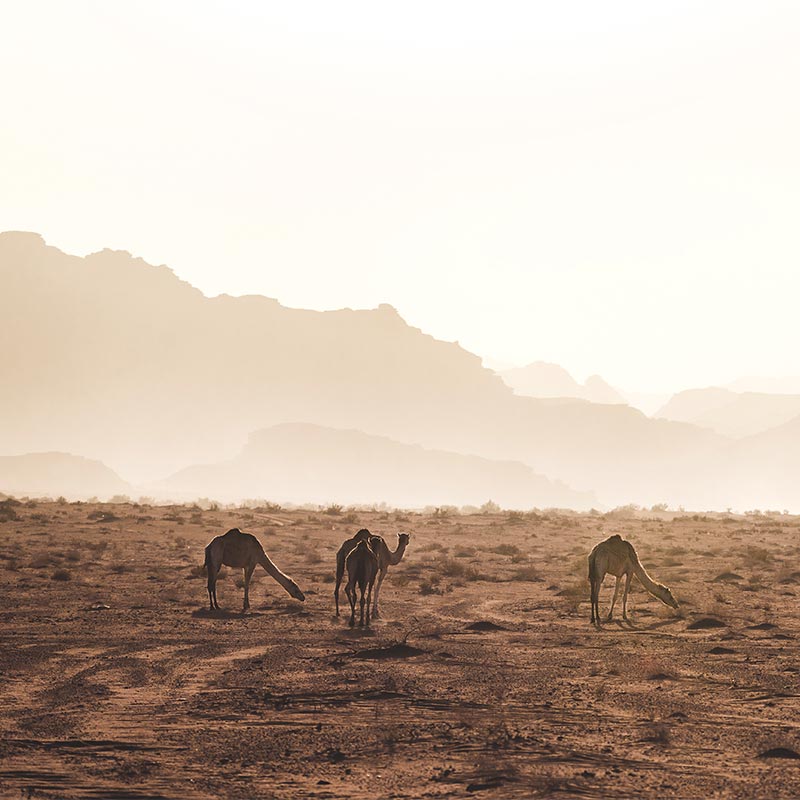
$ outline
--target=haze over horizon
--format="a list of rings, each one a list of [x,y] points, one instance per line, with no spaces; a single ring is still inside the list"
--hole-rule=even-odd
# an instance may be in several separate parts
[[[759,375],[780,379],[800,375],[794,320],[800,248],[794,229],[800,201],[800,113],[794,94],[800,72],[800,7],[790,3],[561,4],[555,7],[405,4],[400,12],[368,4],[142,3],[135,6],[33,2],[5,10],[0,31],[0,65],[8,76],[2,109],[12,124],[0,130],[0,230],[34,230],[65,252],[83,254],[114,247],[168,267],[207,295],[263,294],[295,309],[374,308],[388,302],[412,325],[493,361],[519,366],[540,360],[563,365],[579,382],[595,372],[620,389],[667,393]]]

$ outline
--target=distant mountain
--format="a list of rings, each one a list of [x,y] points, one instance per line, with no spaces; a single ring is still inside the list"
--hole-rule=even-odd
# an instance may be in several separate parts
[[[787,394],[800,395],[800,375],[780,377],[755,376],[740,378],[723,387],[736,392],[753,392],[763,394]]]
[[[390,305],[371,310],[319,312],[286,308],[268,297],[207,297],[163,267],[154,267],[123,252],[104,251],[82,258],[64,254],[34,234],[0,233],[0,346],[6,379],[0,397],[0,453],[59,451],[80,453],[103,462],[138,485],[188,465],[236,459],[252,431],[298,422],[365,433],[431,449],[525,464],[539,475],[561,480],[578,491],[594,491],[603,505],[666,502],[700,509],[735,503],[711,474],[729,441],[715,432],[685,423],[650,419],[627,405],[591,403],[576,399],[519,397],[477,357],[453,343],[438,341],[407,324]]]
[[[800,395],[766,394],[749,392],[737,393],[727,389],[711,387],[704,389],[688,390],[674,395],[666,405],[658,411],[656,416],[675,421],[685,422],[709,429],[726,436],[738,438],[755,434],[783,424],[800,414]]]
[[[593,403],[616,404],[625,404],[626,400],[612,387],[598,375],[591,375],[582,386],[562,367],[556,364],[538,361],[521,368],[506,369],[498,373],[506,384],[519,395],[541,398],[573,398],[586,400]]]
[[[561,483],[548,480],[521,463],[492,461],[477,457],[426,449],[351,430],[337,430],[313,425],[296,423],[279,425],[253,434],[239,455],[230,460],[211,465],[189,467],[152,487],[157,493],[180,497],[208,496],[218,500],[231,501],[260,497],[283,502],[354,503],[365,504],[384,501],[391,505],[403,507],[450,504],[455,505],[479,505],[491,499],[506,508],[559,507],[587,509],[599,502],[591,493],[578,493]]]
[[[720,479],[727,482],[731,495],[736,496],[740,508],[770,510],[797,509],[800,498],[798,486],[800,475],[800,414],[783,424],[757,434],[740,439],[731,445],[720,471]]]
[[[114,472],[100,462],[65,453],[48,452],[11,456],[0,456],[0,488],[4,493],[16,496],[63,496],[71,500],[88,498],[94,496],[105,499],[118,494],[128,494],[132,488]]]

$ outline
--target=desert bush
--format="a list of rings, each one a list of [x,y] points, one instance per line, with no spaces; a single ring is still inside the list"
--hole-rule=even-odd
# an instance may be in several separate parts
[[[425,553],[435,551],[439,551],[446,552],[448,548],[437,541],[432,541],[416,548],[415,548],[418,553]]]
[[[492,514],[500,512],[501,508],[498,504],[491,500],[486,501],[480,508],[481,513],[486,514]]]
[[[419,593],[424,596],[437,594],[438,595],[444,594],[444,592],[438,585],[438,581],[425,579],[426,580],[421,581],[419,587]]]
[[[200,564],[195,566],[190,569],[188,577],[191,578],[205,578],[207,575],[207,570],[204,564]]]
[[[747,546],[743,551],[746,557],[752,561],[760,563],[768,563],[772,558],[772,556],[768,549],[756,546]]]
[[[454,559],[446,558],[442,558],[433,564],[433,569],[441,575],[445,577],[454,578],[460,578],[467,581],[487,580],[488,578],[480,573],[475,567],[463,563]]]
[[[529,566],[522,567],[516,570],[513,574],[511,579],[515,581],[528,581],[533,582],[542,580],[540,573],[533,565],[527,565]]]
[[[489,551],[501,555],[513,556],[521,554],[520,548],[512,544],[504,543],[494,547]]]
[[[36,556],[31,560],[30,565],[31,568],[39,569],[48,567],[60,563],[51,554],[41,554]]]
[[[343,506],[335,503],[330,505],[325,509],[323,513],[332,516],[337,516],[341,515],[343,510]]]
[[[51,580],[62,581],[68,581],[72,580],[72,575],[69,570],[63,569],[56,569],[51,576]]]
[[[132,571],[132,568],[126,564],[121,563],[119,564],[115,564],[110,567],[111,572],[117,574],[121,574]]]
[[[475,548],[470,547],[466,548],[462,547],[457,549],[452,555],[456,558],[471,558],[475,557],[477,552]]]
[[[108,541],[103,540],[86,544],[89,549],[96,557],[103,553],[108,547],[109,545]]]
[[[115,495],[108,501],[112,504],[130,504],[131,501],[129,496],[120,494],[121,495]]]
[[[98,509],[90,512],[86,517],[90,520],[94,520],[107,522],[118,521],[121,517],[110,511],[105,511]]]

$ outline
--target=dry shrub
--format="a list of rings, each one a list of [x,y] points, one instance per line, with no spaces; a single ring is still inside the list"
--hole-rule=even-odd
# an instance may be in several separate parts
[[[424,596],[436,594],[440,595],[444,594],[444,590],[438,586],[438,579],[434,577],[434,578],[421,581],[419,587],[419,593]]]
[[[436,551],[447,552],[448,548],[437,541],[432,541],[416,548],[416,552],[421,553],[431,552]]]
[[[761,547],[751,545],[744,548],[743,553],[749,560],[763,564],[771,561],[772,556],[768,549]]]
[[[521,555],[521,551],[518,546],[511,544],[504,543],[494,547],[489,551],[500,555],[517,556]]]
[[[467,581],[487,580],[486,576],[481,575],[475,567],[464,564],[454,559],[446,558],[441,558],[432,565],[432,570],[437,572],[444,577],[455,578],[460,578]]]
[[[511,580],[518,581],[524,581],[537,582],[542,580],[540,573],[532,564],[518,569],[512,575]]]
[[[57,569],[51,576],[51,580],[62,581],[68,581],[72,580],[72,573],[65,569]]]

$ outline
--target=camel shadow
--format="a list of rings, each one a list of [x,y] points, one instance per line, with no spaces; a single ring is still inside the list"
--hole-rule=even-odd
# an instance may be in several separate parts
[[[370,627],[360,627],[356,626],[352,628],[347,628],[339,632],[339,635],[344,637],[346,639],[357,639],[374,637],[377,633]]]
[[[222,619],[226,620],[239,619],[243,619],[249,617],[255,617],[266,616],[262,613],[249,611],[245,612],[241,611],[236,612],[223,609],[218,609],[212,610],[205,608],[197,609],[192,612],[192,617],[196,618],[211,619]]]
[[[591,624],[596,630],[601,631],[607,629],[603,626],[612,627],[620,631],[630,631],[643,632],[654,631],[667,626],[677,624],[683,618],[677,617],[673,617],[643,625],[638,622],[631,619],[624,620],[619,618],[608,620],[597,621]]]

